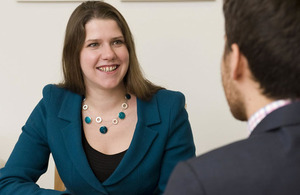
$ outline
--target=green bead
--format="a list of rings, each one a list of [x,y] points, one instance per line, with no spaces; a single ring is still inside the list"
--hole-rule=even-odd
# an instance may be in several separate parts
[[[131,95],[130,94],[126,94],[125,97],[127,100],[131,99]]]
[[[88,115],[86,118],[85,116],[85,122],[88,124],[90,124],[92,120]]]
[[[100,131],[102,134],[106,134],[107,132],[107,127],[106,126],[102,126],[100,127]]]
[[[125,114],[124,112],[120,112],[119,114],[119,118],[122,119],[124,119],[126,115]]]

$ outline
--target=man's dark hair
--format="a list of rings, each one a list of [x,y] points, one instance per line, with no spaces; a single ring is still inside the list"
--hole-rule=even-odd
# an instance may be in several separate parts
[[[253,75],[255,80],[259,82],[264,94],[269,97],[278,99],[289,98],[300,98],[300,0],[224,0],[223,8],[225,19],[225,28],[227,39],[227,45],[225,50],[229,50],[231,45],[235,43],[239,46],[241,52],[248,60],[250,69]]]

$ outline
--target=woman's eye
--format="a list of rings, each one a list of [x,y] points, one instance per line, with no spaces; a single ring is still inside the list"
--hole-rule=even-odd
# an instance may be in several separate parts
[[[92,43],[87,46],[89,47],[95,47],[99,45],[98,43]]]
[[[115,46],[120,45],[121,45],[125,42],[121,40],[115,40],[114,42],[113,40],[113,45],[117,45]]]

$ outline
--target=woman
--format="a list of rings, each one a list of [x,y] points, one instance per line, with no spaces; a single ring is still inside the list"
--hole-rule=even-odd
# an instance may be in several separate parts
[[[179,92],[171,92],[153,84],[144,78],[141,72],[135,51],[133,39],[126,21],[116,9],[107,3],[98,2],[85,2],[76,8],[70,18],[67,26],[62,60],[63,64],[64,82],[58,85],[48,85],[43,90],[43,97],[34,110],[23,128],[19,139],[5,167],[0,171],[0,194],[131,194],[162,194],[164,190],[171,171],[178,162],[194,156],[195,148],[187,114],[184,108],[185,102],[184,96]],[[41,189],[35,184],[40,175],[46,171],[50,152],[52,153],[56,166],[67,190],[63,192]]]

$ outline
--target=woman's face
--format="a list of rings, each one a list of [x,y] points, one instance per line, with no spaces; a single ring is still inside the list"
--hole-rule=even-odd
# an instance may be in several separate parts
[[[85,26],[86,33],[86,37],[80,55],[80,61],[81,67],[83,74],[85,86],[87,90],[100,89],[114,89],[119,87],[123,87],[123,79],[127,72],[129,64],[129,53],[125,41],[124,37],[120,29],[115,21],[111,19],[91,19]]]

